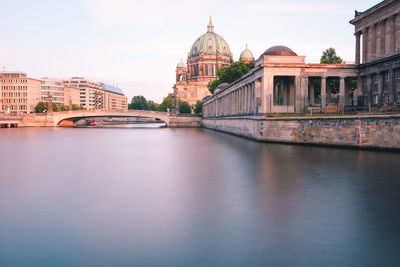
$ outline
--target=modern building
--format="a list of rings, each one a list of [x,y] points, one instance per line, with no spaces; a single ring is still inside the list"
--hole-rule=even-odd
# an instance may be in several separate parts
[[[355,11],[355,17],[349,22],[355,26],[356,48],[355,59],[356,57],[356,64],[359,64],[359,103],[362,105],[370,104],[376,106],[400,104],[400,1],[396,0],[385,0],[363,12]]]
[[[104,83],[100,83],[101,86],[104,92],[105,92],[104,97],[104,108],[106,109],[121,110],[127,110],[128,108],[128,102],[127,98],[123,93],[123,92],[120,88],[109,85]]]
[[[224,38],[214,32],[214,27],[210,18],[207,28],[207,32],[196,39],[188,54],[187,62],[187,66],[182,61],[177,65],[176,72],[176,82],[174,87],[179,98],[180,98],[192,105],[203,98],[210,93],[207,87],[209,82],[217,79],[217,71],[224,66],[229,65],[234,61],[228,44]]]
[[[203,101],[203,117],[218,117],[242,115],[264,115],[270,113],[300,113],[306,110],[311,106],[320,106],[324,108],[328,105],[353,105],[356,88],[352,86],[357,79],[358,73],[357,65],[353,64],[305,64],[305,56],[299,56],[289,48],[284,46],[275,46],[268,49],[256,60],[254,69],[237,80],[230,84],[220,84],[212,96],[207,96]],[[316,90],[316,85],[320,85],[320,90]]]
[[[64,86],[75,87],[80,89],[80,105],[89,110],[98,109],[104,109],[104,92],[100,84],[100,83],[87,80],[82,77],[73,77],[68,80],[64,80]]]
[[[65,103],[64,98],[64,88],[63,81],[55,78],[53,78],[45,77],[40,80],[42,81],[41,88],[41,101],[47,102],[48,100],[49,95],[52,95],[52,99],[53,103],[57,104],[59,107]]]
[[[79,106],[81,105],[80,100],[80,89],[76,87],[66,86],[64,86],[64,105],[68,107],[69,107],[70,111],[72,109],[72,105],[76,105]]]
[[[22,114],[33,113],[37,104],[41,99],[41,80],[36,79],[27,77],[27,73],[18,71],[12,72],[7,71],[7,72],[0,72],[1,88],[1,99],[2,97],[1,110],[4,112],[12,114]]]

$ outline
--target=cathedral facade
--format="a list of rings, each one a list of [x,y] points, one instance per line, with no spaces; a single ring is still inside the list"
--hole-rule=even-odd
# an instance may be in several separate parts
[[[207,28],[207,32],[196,39],[188,54],[187,65],[182,61],[177,65],[176,72],[176,82],[174,86],[174,90],[179,98],[193,105],[199,100],[201,101],[204,97],[211,94],[209,91],[207,86],[209,82],[217,79],[217,71],[223,67],[233,63],[233,57],[228,44],[224,38],[214,32],[214,27],[210,18]],[[240,60],[245,62],[254,61],[254,58],[251,52],[247,48],[242,52]]]

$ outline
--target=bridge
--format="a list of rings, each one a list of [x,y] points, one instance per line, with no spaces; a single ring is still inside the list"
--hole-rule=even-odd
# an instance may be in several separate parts
[[[28,114],[21,116],[8,116],[0,117],[0,122],[4,121],[4,125],[10,126],[27,127],[46,127],[69,126],[74,126],[76,121],[87,118],[104,117],[142,117],[158,119],[166,123],[168,127],[201,127],[201,117],[190,115],[179,115],[175,116],[170,113],[166,112],[139,110],[77,110],[75,111],[56,112],[46,113]]]

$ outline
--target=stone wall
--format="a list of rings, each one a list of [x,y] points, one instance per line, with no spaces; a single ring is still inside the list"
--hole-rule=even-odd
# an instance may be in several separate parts
[[[282,118],[250,118],[242,117],[230,118],[208,119],[203,119],[203,127],[242,136],[261,141],[306,144],[311,144],[341,146],[349,146],[363,148],[376,148],[400,150],[400,115],[379,115],[375,116],[366,116],[358,117],[348,116],[344,117]]]
[[[202,123],[202,118],[199,116],[171,116],[169,120],[169,124],[168,127],[173,128],[196,128],[201,127]]]

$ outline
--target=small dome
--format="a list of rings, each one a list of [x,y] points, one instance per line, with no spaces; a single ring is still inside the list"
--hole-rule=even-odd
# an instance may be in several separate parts
[[[254,60],[254,58],[253,53],[247,48],[247,44],[246,47],[246,49],[241,52],[239,61],[246,59],[249,59]]]
[[[228,85],[229,87],[229,83],[222,83],[218,85],[217,88],[218,89],[223,89],[227,87]]]
[[[278,56],[296,56],[298,55],[289,48],[285,46],[273,46],[264,52],[263,55]]]
[[[182,60],[178,63],[177,68],[186,68],[186,65],[185,64]]]

